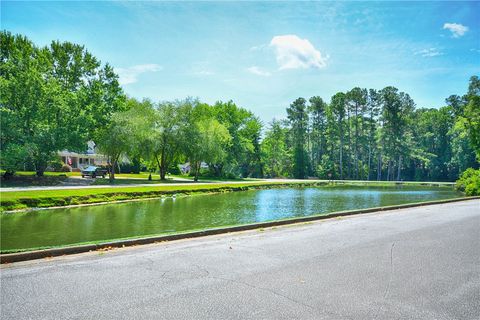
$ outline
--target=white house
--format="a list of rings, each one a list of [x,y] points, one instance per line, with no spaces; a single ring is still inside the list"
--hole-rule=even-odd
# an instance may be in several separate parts
[[[182,174],[185,174],[190,173],[191,169],[191,166],[189,162],[184,163],[186,164],[179,164],[178,166]],[[209,167],[207,163],[203,162],[201,162],[200,168],[203,169],[208,169]]]
[[[61,158],[62,162],[69,165],[76,171],[80,170],[90,165],[105,166],[108,164],[107,157],[96,152],[96,144],[92,141],[87,142],[87,149],[85,153],[81,153],[73,152],[66,150],[58,152],[58,154]]]

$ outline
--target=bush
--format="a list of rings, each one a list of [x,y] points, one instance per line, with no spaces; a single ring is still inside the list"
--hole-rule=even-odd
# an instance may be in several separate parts
[[[229,172],[225,174],[225,177],[228,179],[235,179],[239,178],[239,176],[232,172]]]
[[[6,171],[4,175],[6,177],[11,177],[15,171],[22,169],[25,163],[25,159],[28,157],[28,153],[27,149],[23,146],[13,144],[9,144],[0,154],[0,165],[2,169]]]
[[[456,182],[456,189],[465,192],[466,196],[471,196],[480,195],[480,169],[476,170],[472,168],[468,168],[462,173],[460,177]]]
[[[130,162],[120,163],[120,172],[123,173],[132,173],[136,174],[140,173],[140,172],[142,168],[140,161],[138,158],[133,158]]]
[[[171,174],[176,175],[181,175],[181,173],[180,169],[177,164],[173,164],[168,168],[168,172]]]
[[[49,163],[49,168],[56,172],[61,172],[62,169],[65,164],[59,159],[55,159]]]
[[[61,172],[72,172],[72,167],[69,165],[68,164],[64,164],[61,168]]]

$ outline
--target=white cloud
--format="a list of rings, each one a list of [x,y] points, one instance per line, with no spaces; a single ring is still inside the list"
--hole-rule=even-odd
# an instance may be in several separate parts
[[[157,72],[163,69],[163,67],[156,64],[144,64],[140,65],[135,65],[130,67],[124,68],[115,68],[115,72],[119,75],[119,84],[124,85],[134,83],[138,81],[138,77],[142,74],[148,72]]]
[[[302,39],[295,35],[282,35],[273,37],[269,45],[274,48],[277,62],[280,66],[279,70],[292,69],[321,68],[325,67],[329,56],[323,57],[320,51],[317,50],[308,39]]]
[[[259,51],[264,49],[268,47],[267,46],[266,44],[262,44],[257,46],[253,46],[248,50],[251,51]]]
[[[197,70],[199,71],[194,71],[193,74],[197,76],[209,76],[214,74],[214,72],[209,70]]]
[[[271,73],[257,66],[253,66],[248,68],[247,67],[247,71],[253,74],[261,76],[267,77],[271,75]]]
[[[414,53],[416,55],[420,55],[423,57],[431,57],[443,55],[442,51],[441,53],[437,48],[433,48],[433,47],[431,48],[420,50]]]
[[[449,29],[447,30],[451,31],[452,35],[454,38],[458,38],[462,36],[469,30],[468,27],[465,26],[461,24],[453,23],[446,23],[443,25],[443,29]]]

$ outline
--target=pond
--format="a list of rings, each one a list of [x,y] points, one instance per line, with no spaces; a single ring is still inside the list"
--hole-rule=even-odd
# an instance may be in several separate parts
[[[1,250],[16,250],[70,245],[78,243],[95,242],[132,237],[142,237],[177,232],[243,224],[329,213],[339,211],[452,198],[463,196],[451,187],[412,187],[408,186],[386,187],[353,187],[341,186],[332,187],[279,188],[194,196],[102,205],[1,214],[0,218],[1,228]]]

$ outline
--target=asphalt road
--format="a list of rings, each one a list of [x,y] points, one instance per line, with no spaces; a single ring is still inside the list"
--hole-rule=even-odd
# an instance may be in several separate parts
[[[8,319],[480,319],[480,199],[461,202],[406,209],[328,220],[305,224],[128,248],[5,265],[1,268],[1,319]]]

